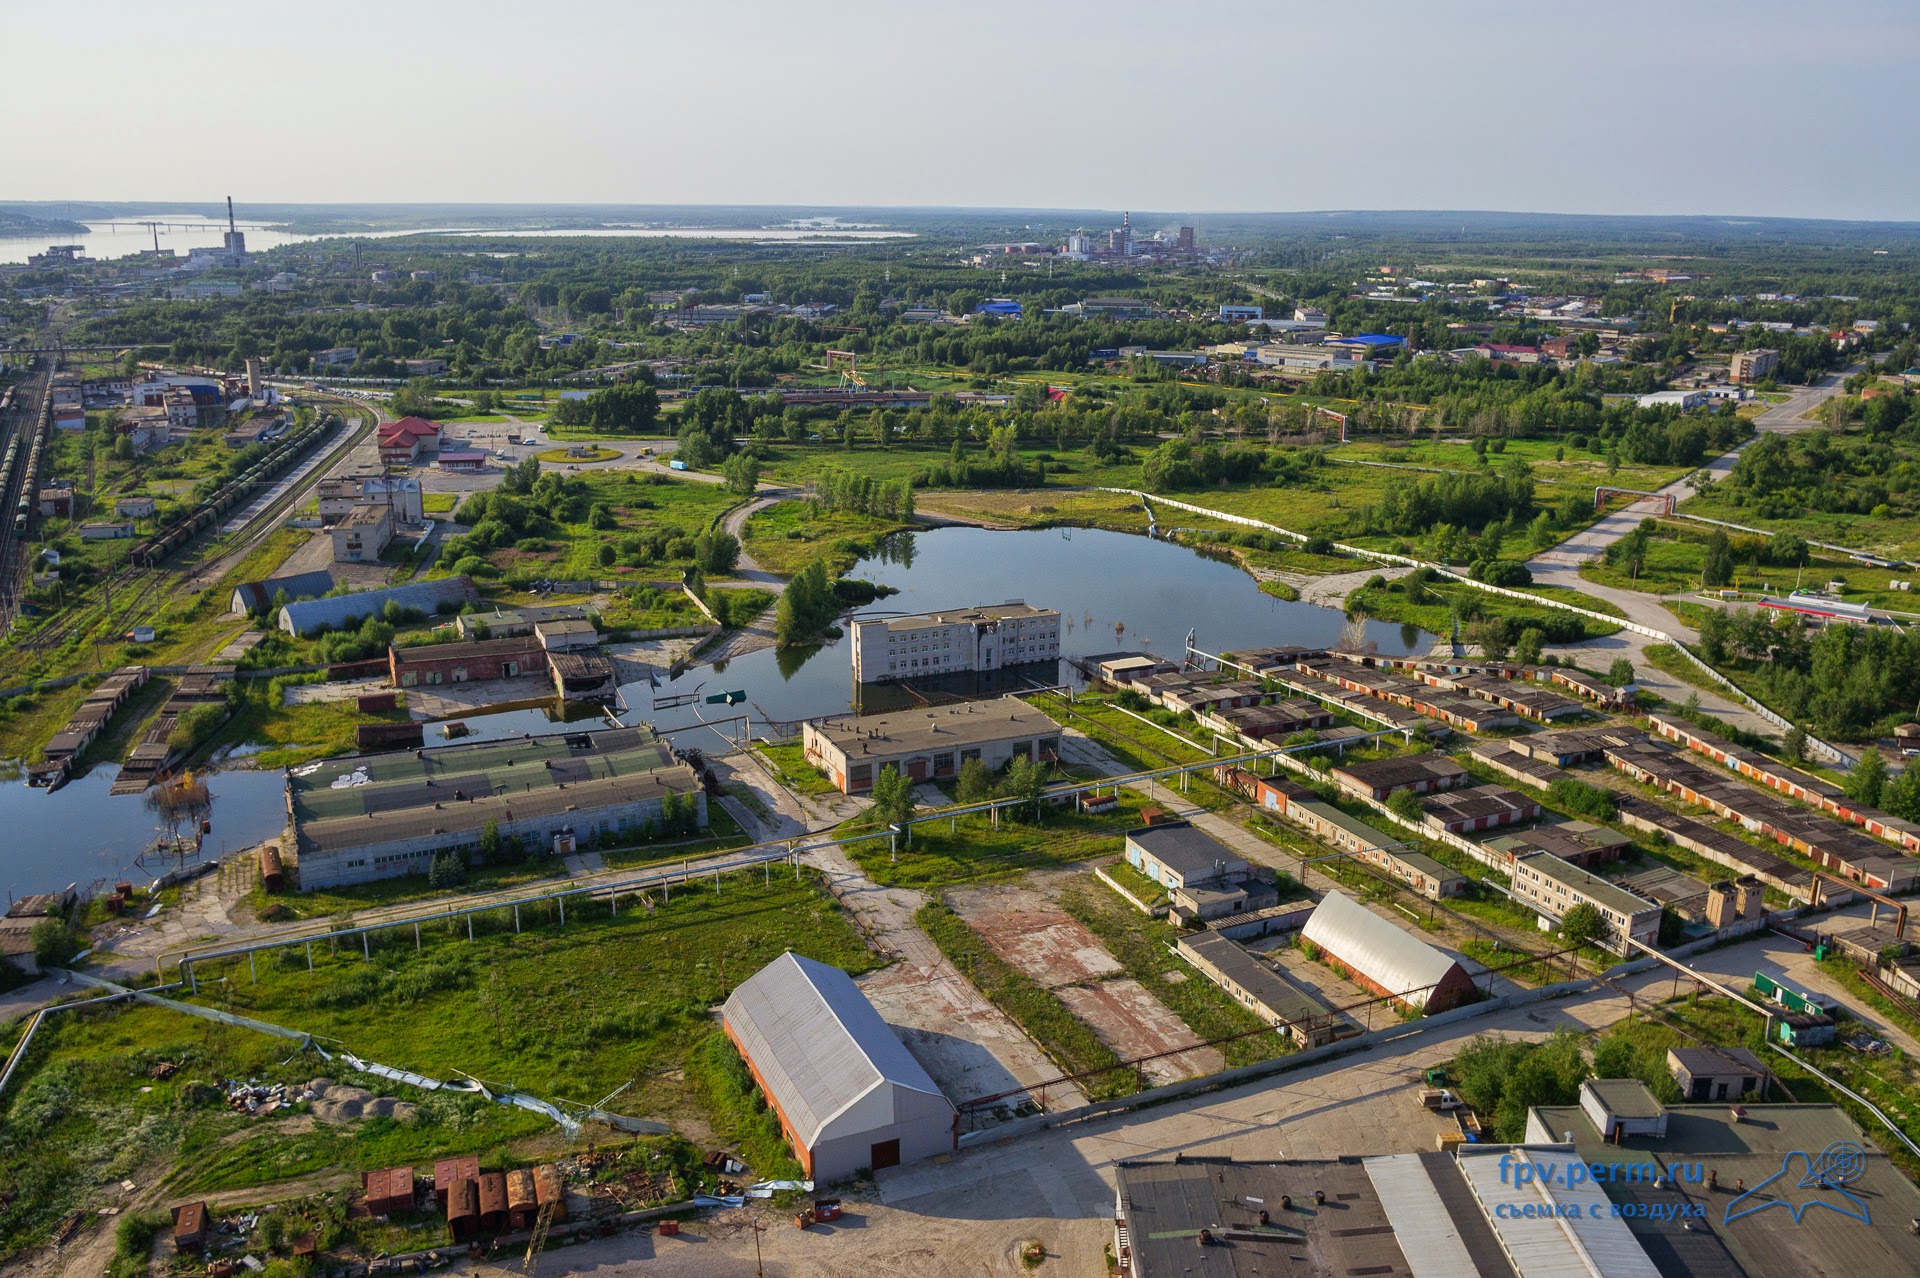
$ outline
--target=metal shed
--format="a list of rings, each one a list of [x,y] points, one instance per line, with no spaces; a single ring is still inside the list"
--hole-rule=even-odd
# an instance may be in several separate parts
[[[491,1233],[503,1232],[507,1227],[507,1187],[505,1174],[500,1172],[488,1172],[481,1175],[478,1181],[479,1227],[482,1232]]]
[[[196,1201],[172,1208],[173,1226],[173,1237],[176,1250],[197,1251],[205,1245],[208,1225],[208,1209],[205,1201]]]
[[[537,1202],[533,1172],[526,1169],[517,1169],[507,1173],[506,1190],[509,1228],[522,1229],[531,1226],[534,1222],[537,1210]]]
[[[553,1207],[551,1219],[555,1222],[564,1221],[568,1216],[565,1182],[557,1167],[551,1163],[534,1167],[532,1174],[536,1202],[539,1207],[544,1207],[551,1203]]]
[[[479,1206],[477,1182],[473,1180],[459,1179],[441,1193],[445,1206],[447,1223],[451,1237],[456,1241],[471,1237],[481,1232],[482,1219]]]
[[[415,1205],[413,1173],[409,1166],[363,1172],[363,1188],[367,1209],[373,1216],[386,1216],[413,1209]]]
[[[788,952],[740,985],[723,1005],[723,1025],[777,1114],[796,1155],[816,1182],[836,1180],[869,1168],[877,1170],[951,1151],[957,1146],[957,1116],[953,1106],[844,971]]]
[[[1357,984],[1378,994],[1392,995],[1416,1009],[1437,1013],[1471,999],[1475,988],[1471,977],[1454,959],[1343,894],[1332,891],[1321,902],[1302,930],[1302,936],[1344,969]]]
[[[277,627],[290,634],[303,636],[324,628],[340,629],[358,625],[364,619],[381,613],[389,602],[431,614],[443,606],[461,606],[478,600],[479,595],[470,578],[461,576],[341,595],[294,601],[283,606],[277,613]]]

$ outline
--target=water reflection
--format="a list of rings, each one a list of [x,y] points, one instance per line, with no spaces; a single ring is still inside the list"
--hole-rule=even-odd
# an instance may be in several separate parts
[[[1239,569],[1174,544],[1121,533],[1083,529],[1008,531],[950,527],[890,535],[849,574],[899,591],[868,612],[909,613],[1018,600],[1062,610],[1062,655],[1072,657],[1139,648],[1178,658],[1190,629],[1206,651],[1285,644],[1328,645],[1345,640],[1397,654],[1426,650],[1435,638],[1418,627],[1347,618],[1339,610],[1280,600],[1264,593]],[[857,687],[852,683],[847,638],[843,635],[814,646],[754,652],[672,677],[664,669],[622,685],[616,711],[623,722],[649,721],[680,732],[677,743],[711,750],[725,747],[721,736],[699,724],[749,714],[755,733],[783,734],[801,719],[857,708],[866,713],[1081,680],[1069,662]],[[475,732],[488,736],[551,730],[552,717],[525,710],[466,719]],[[745,707],[705,706],[708,693],[738,689],[748,694]]]

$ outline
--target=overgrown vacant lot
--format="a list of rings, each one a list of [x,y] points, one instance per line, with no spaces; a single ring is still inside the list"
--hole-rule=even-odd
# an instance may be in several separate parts
[[[782,574],[796,573],[814,558],[829,556],[833,569],[844,572],[888,533],[910,525],[857,513],[818,510],[810,501],[791,500],[779,502],[749,518],[742,547],[763,569]]]
[[[566,927],[526,906],[518,937],[509,915],[487,918],[472,944],[461,930],[427,929],[417,954],[410,929],[375,946],[371,960],[317,946],[313,974],[300,947],[260,960],[257,985],[243,960],[221,972],[202,967],[200,1002],[311,1033],[330,1050],[342,1046],[364,1059],[447,1079],[462,1072],[544,1097],[591,1101],[634,1079],[614,1109],[665,1118],[702,1113],[704,1094],[680,1078],[690,1050],[713,1034],[710,1007],[786,948],[861,973],[876,962],[829,896],[788,876],[739,875],[655,900],[655,910],[626,899],[616,921],[603,905],[570,907]],[[429,1160],[456,1151],[503,1158],[513,1143],[556,1131],[544,1118],[471,1097],[427,1093],[364,1078],[283,1040],[149,1006],[58,1014],[44,1025],[0,1115],[0,1182],[13,1192],[0,1206],[0,1252],[43,1240],[54,1219],[75,1206],[93,1206],[96,1187],[129,1178],[182,1194]],[[413,1120],[373,1119],[333,1126],[293,1112],[254,1121],[228,1111],[216,1086],[225,1078],[300,1082],[322,1075],[419,1104]],[[149,1077],[161,1059],[181,1065],[166,1081]]]
[[[997,830],[986,815],[959,817],[956,822],[927,822],[914,827],[910,843],[903,840],[895,857],[884,836],[849,846],[849,854],[877,881],[885,885],[926,888],[963,883],[997,882],[1017,878],[1028,870],[1057,868],[1108,856],[1120,850],[1125,831],[1140,824],[1138,813],[1147,800],[1132,791],[1122,791],[1118,811],[1102,815],[1083,815],[1064,808],[1047,807],[1037,824],[1031,818],[1031,808],[1021,809],[1026,819],[1015,819],[1012,809],[1003,810]]]

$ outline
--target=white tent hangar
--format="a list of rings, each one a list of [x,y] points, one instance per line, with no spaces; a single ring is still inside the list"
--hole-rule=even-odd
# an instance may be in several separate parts
[[[722,1008],[723,1026],[773,1107],[795,1152],[814,1181],[832,1181],[869,1168],[876,1170],[950,1151],[957,1146],[957,1115],[953,1106],[845,972],[788,952],[737,987]]]
[[[1454,959],[1351,898],[1332,891],[1317,906],[1302,930],[1302,937],[1344,968],[1355,983],[1377,994],[1392,996],[1413,1008],[1436,1014],[1475,997],[1473,980]]]

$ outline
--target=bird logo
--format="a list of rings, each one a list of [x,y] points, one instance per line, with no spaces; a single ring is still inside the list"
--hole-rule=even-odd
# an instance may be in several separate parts
[[[1867,1203],[1844,1187],[1860,1179],[1866,1172],[1865,1149],[1853,1141],[1834,1141],[1816,1156],[1797,1150],[1784,1155],[1780,1171],[1729,1201],[1723,1217],[1723,1225],[1772,1207],[1785,1206],[1798,1224],[1807,1211],[1817,1206],[1871,1225]],[[1831,1191],[1831,1196],[1812,1196],[1797,1204],[1788,1197],[1775,1197],[1764,1192],[1788,1175],[1797,1173],[1794,1188]]]

